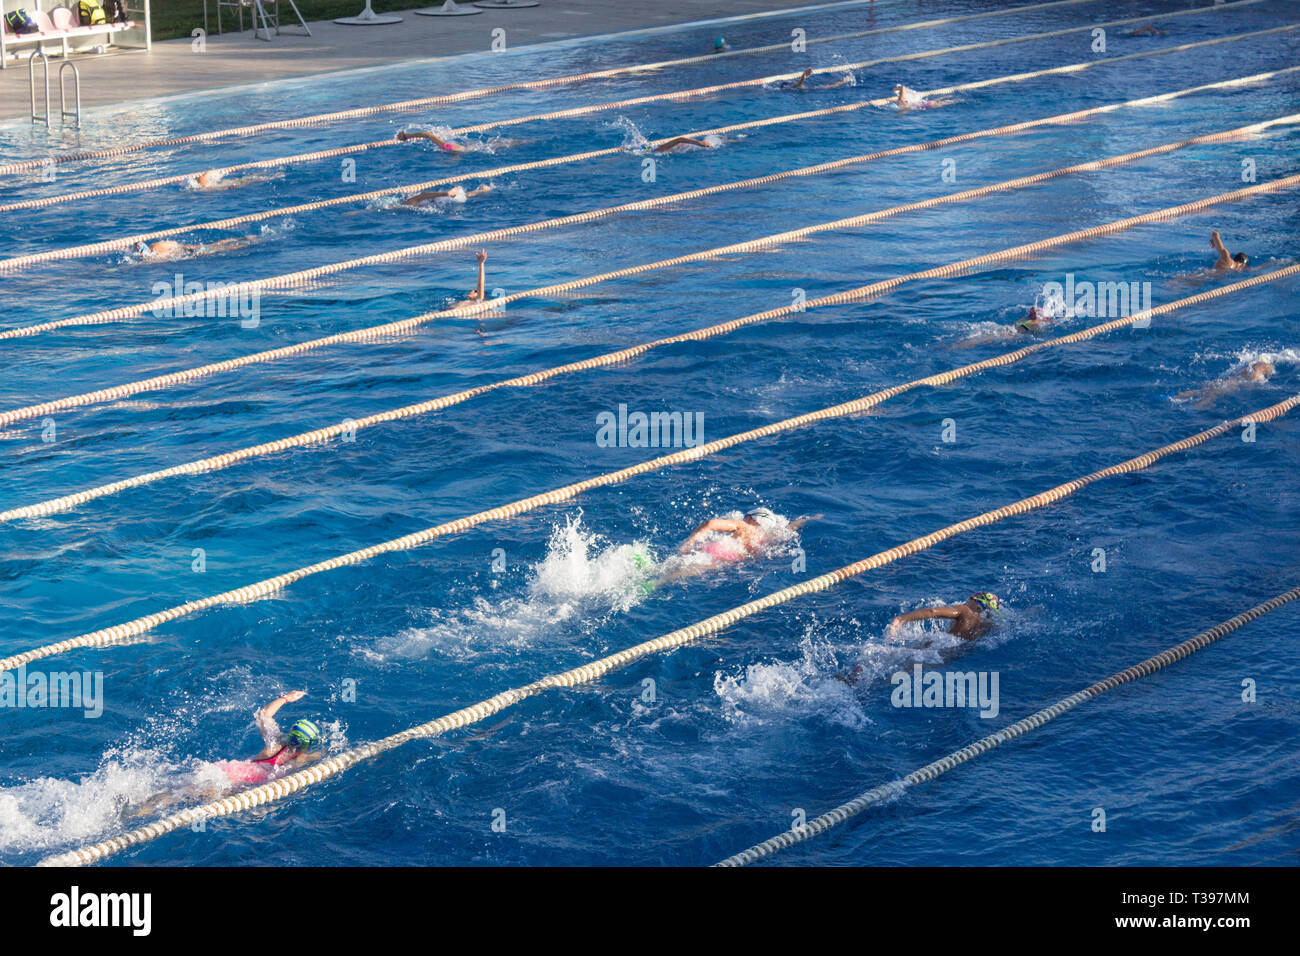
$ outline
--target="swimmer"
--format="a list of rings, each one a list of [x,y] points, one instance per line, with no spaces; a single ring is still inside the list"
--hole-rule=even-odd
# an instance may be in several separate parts
[[[306,691],[292,691],[281,695],[255,713],[255,720],[263,738],[264,747],[254,759],[235,761],[218,761],[218,765],[234,785],[247,785],[263,783],[319,759],[313,753],[320,745],[322,737],[319,727],[312,721],[304,719],[294,723],[286,735],[281,732],[274,718],[277,712],[287,703],[295,702],[306,696]]]
[[[1025,318],[1018,321],[1015,326],[1016,331],[1020,333],[1036,333],[1042,331],[1043,327],[1053,321],[1052,316],[1034,304],[1029,310]]]
[[[1030,308],[1026,316],[1015,324],[1016,333],[1038,333],[1057,320],[1066,316],[1067,311],[1061,297],[1048,297],[1045,303],[1041,303],[1038,298]]]
[[[729,45],[724,37],[719,36],[714,39],[712,50],[713,53],[721,53],[729,50]]]
[[[1229,270],[1236,271],[1245,270],[1249,260],[1246,254],[1240,252],[1232,255],[1223,243],[1219,232],[1215,230],[1211,234],[1210,244],[1212,248],[1218,252],[1218,257],[1212,268],[1216,271],[1224,271]]]
[[[440,199],[451,199],[458,202],[463,202],[470,198],[474,198],[491,191],[493,188],[490,184],[486,184],[468,192],[458,185],[449,190],[434,190],[421,192],[401,200],[401,205],[410,206],[417,206],[424,203]]]
[[[180,803],[215,799],[232,788],[258,785],[280,777],[318,759],[317,751],[322,741],[322,734],[316,723],[305,719],[295,722],[287,734],[283,734],[274,719],[276,714],[285,704],[298,701],[306,695],[306,691],[292,691],[281,695],[269,704],[255,712],[255,720],[263,739],[263,749],[251,760],[223,761],[203,765],[210,769],[215,767],[226,782],[213,786],[204,778],[186,787],[157,794],[139,803],[122,800],[118,810],[136,818],[166,810]]]
[[[445,151],[458,153],[466,151],[466,147],[457,143],[443,139],[431,132],[425,131],[416,131],[412,132],[400,131],[396,135],[397,140],[404,142],[419,138],[427,139]]]
[[[484,301],[485,297],[485,273],[486,251],[482,249],[476,253],[476,257],[478,265],[478,277],[476,289],[470,291],[464,304],[467,304]]]
[[[799,78],[798,80],[793,82],[785,81],[780,84],[780,89],[803,89],[806,82],[813,74],[813,68],[807,68]],[[835,82],[817,86],[816,89],[831,89],[846,85],[856,85],[856,81],[852,74],[850,73]]]
[[[928,99],[918,91],[912,90],[900,83],[895,86],[893,103],[899,110],[912,109],[930,109],[950,104],[955,101],[947,98],[939,99]]]
[[[999,600],[993,592],[980,592],[972,595],[964,604],[919,609],[896,617],[889,624],[889,636],[894,638],[903,623],[939,618],[951,619],[950,633],[964,640],[974,640],[986,634],[992,627],[992,621],[986,616],[1002,609]]]
[[[664,142],[653,148],[653,152],[660,153],[670,151],[680,146],[685,145],[708,149],[716,148],[721,145],[722,141],[719,137],[715,142],[688,136],[679,136]]]
[[[1185,401],[1196,400],[1198,409],[1206,407],[1222,396],[1245,386],[1266,383],[1276,372],[1275,366],[1267,360],[1257,360],[1230,377],[1196,389],[1185,390],[1173,396],[1174,401]]]
[[[172,260],[197,255],[244,248],[256,241],[260,237],[248,236],[243,238],[232,238],[219,240],[210,244],[200,244],[182,243],[171,240],[159,240],[151,242],[137,241],[132,245],[132,254],[145,259],[155,259]]]
[[[193,189],[217,190],[232,189],[250,185],[269,182],[282,177],[283,172],[251,172],[245,175],[231,179],[226,179],[224,170],[215,169],[203,172],[188,179],[188,185]]]
[[[697,527],[676,550],[679,555],[698,553],[707,555],[716,562],[734,562],[744,560],[752,556],[766,544],[774,527],[776,516],[768,508],[758,507],[747,512],[741,520],[722,518],[709,519]],[[808,522],[823,517],[816,515],[801,517],[788,523],[788,530],[795,532]]]
[[[1148,24],[1129,31],[1128,36],[1132,37],[1155,36],[1167,36],[1166,31],[1161,30],[1152,24]]]

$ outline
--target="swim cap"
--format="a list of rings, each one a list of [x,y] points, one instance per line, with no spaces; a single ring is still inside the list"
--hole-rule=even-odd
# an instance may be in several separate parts
[[[761,520],[771,519],[775,517],[774,513],[764,507],[757,507],[747,512],[744,517],[747,519],[753,518]]]
[[[714,49],[721,49],[725,47],[726,43],[725,38],[720,36],[715,39],[714,44]]]
[[[150,249],[144,241],[137,241],[132,247],[132,252],[139,254],[146,254]]]
[[[1000,610],[1000,603],[998,597],[991,592],[981,592],[971,595],[970,599],[982,606],[986,611],[995,612]]]
[[[1248,264],[1248,256],[1244,253],[1239,252],[1232,257],[1234,262],[1244,265]]]
[[[321,733],[317,725],[312,721],[304,719],[296,722],[289,731],[287,737],[288,743],[300,750],[311,750],[320,742]]]

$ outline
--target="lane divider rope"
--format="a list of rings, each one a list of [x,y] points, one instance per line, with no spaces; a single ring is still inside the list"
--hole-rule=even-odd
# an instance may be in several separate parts
[[[171,228],[0,259],[0,273],[37,263],[94,255],[131,248],[137,242],[182,235],[205,230],[225,230],[252,223],[343,205],[367,202],[391,196],[416,193],[470,180],[487,180],[512,173],[552,167],[617,155],[630,155],[624,147],[613,147],[505,166],[426,181],[271,209],[188,226]],[[1105,105],[951,136],[872,153],[863,162],[915,152],[933,150],[990,136],[1008,135],[1043,126],[1071,123],[1121,109],[1145,106],[1205,91],[1267,81],[1300,70],[1300,65]],[[866,101],[811,111],[749,121],[685,134],[697,138],[822,117],[877,105],[877,101]],[[668,142],[673,136],[650,141],[654,145]],[[14,330],[6,330],[0,337],[10,336]]]
[[[742,326],[771,319],[770,313],[758,314],[501,381],[475,387],[411,405],[374,414],[263,443],[161,469],[24,506],[0,512],[0,523],[34,517],[41,517],[75,508],[92,500],[175,477],[215,472],[248,460],[323,443],[342,434],[355,434],[364,428],[440,411],[499,389],[534,386],[564,374],[624,363],[657,348],[687,341],[699,341],[730,332]],[[921,386],[937,386],[986,369],[1009,365],[1040,351],[1080,342],[1159,316],[1274,281],[1300,274],[1300,264],[1296,264],[1197,294],[959,368],[897,387],[895,394]],[[805,308],[816,308],[820,303],[816,298],[805,304]],[[789,306],[782,316],[796,312]]]
[[[450,534],[458,534],[485,522],[509,519],[523,513],[571,499],[591,489],[608,486],[675,465],[696,461],[731,447],[823,421],[861,413],[919,385],[939,386],[981,370],[1005,365],[1041,350],[1047,343],[1040,344],[916,381],[897,385],[854,400],[776,422],[590,478],[344,554],[241,587],[179,605],[134,620],[19,653],[0,660],[0,671],[80,648],[110,646],[150,631],[163,624],[221,604],[244,603],[271,595],[304,578],[343,567],[358,565],[382,554],[413,549]],[[1091,337],[1088,329],[1053,342],[1068,344]],[[1131,317],[1107,323],[1104,331],[1137,321]]]
[[[515,91],[535,91],[618,76],[651,72],[673,67],[791,49],[791,42],[782,43],[580,73],[538,80],[531,80],[391,103],[207,131],[199,133],[58,155],[45,159],[0,164],[0,175],[40,168],[50,162],[57,164],[120,156],[155,148],[210,142],[222,138],[245,138],[276,130],[301,128],[345,120],[454,104]],[[1004,9],[822,37],[804,39],[807,46],[888,33],[919,29],[1060,6],[1099,2],[1095,0],[1053,0],[1016,9]],[[1228,6],[1243,6],[1263,0],[1238,0]]]
[[[1103,479],[1144,470],[1164,457],[1189,450],[1242,424],[1270,422],[1300,404],[1300,394],[1277,404],[1207,430],[1005,506],[969,518],[857,562],[765,596],[680,629],[572,669],[499,694],[426,723],[337,754],[280,779],[204,804],[180,811],[145,826],[102,842],[44,858],[38,866],[72,866],[93,864],[126,849],[147,843],[198,821],[234,814],[278,801],[416,739],[429,739],[477,723],[526,699],[554,689],[587,684],[643,658],[697,642],[759,612],[806,595],[823,591],[854,577],[925,550],[952,537],[1056,503]]]
[[[766,840],[715,864],[720,867],[737,867],[747,865],[826,832],[871,807],[901,795],[908,789],[930,781],[952,769],[1048,723],[1082,703],[1168,667],[1264,615],[1300,597],[1300,587],[1296,587],[1117,673],[905,776],[867,791],[796,829]]]
[[[75,200],[121,194],[185,182],[204,172],[226,174],[233,172],[279,167],[356,154],[370,150],[411,144],[391,138],[374,142],[355,144],[285,157],[278,157],[211,169],[9,203],[0,205],[0,212],[46,207]],[[585,115],[652,102],[675,102],[728,90],[756,86],[794,77],[800,74],[792,73],[587,106],[454,129],[453,135],[504,127],[527,122],[542,122]],[[1184,51],[1299,29],[1300,23],[1180,45],[983,80],[930,91],[930,95],[940,95],[1051,75],[1071,73],[1128,60]],[[814,73],[843,71],[879,63],[918,58],[912,55],[816,69]],[[865,105],[886,106],[891,98],[885,97],[870,101]],[[1036,37],[1018,37],[1016,43]]]
[[[658,264],[647,264],[475,303],[251,354],[11,410],[0,412],[0,427],[66,410],[116,400],[143,392],[159,390],[196,379],[260,363],[281,359],[335,344],[354,343],[409,331],[437,317],[470,317],[525,297],[576,290],[616,276],[629,275],[676,261],[690,261],[684,256]],[[1257,184],[1242,189],[1154,211],[928,269],[902,275],[814,300],[817,304],[840,304],[879,294],[907,282],[952,276],[987,264],[1014,259],[1058,246],[1117,233],[1138,225],[1174,218],[1224,203],[1290,188],[1300,183],[1300,174]],[[736,320],[734,327],[791,314],[792,305]]]

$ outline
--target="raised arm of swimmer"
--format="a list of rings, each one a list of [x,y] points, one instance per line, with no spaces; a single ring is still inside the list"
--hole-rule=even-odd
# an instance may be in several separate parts
[[[483,302],[485,298],[485,264],[487,256],[485,250],[480,250],[476,255],[478,266],[478,273],[477,286],[472,296],[477,301]]]
[[[1219,233],[1216,229],[1211,235],[1210,244],[1212,248],[1218,252],[1218,257],[1213,267],[1216,270],[1240,270],[1245,268],[1248,262],[1248,258],[1244,253],[1230,254],[1222,240]]]
[[[256,712],[255,717],[257,726],[263,737],[264,745],[263,751],[259,754],[258,759],[262,759],[268,757],[281,747],[278,728],[273,718],[285,704],[295,702],[301,699],[306,695],[306,691],[298,690],[284,693]]]

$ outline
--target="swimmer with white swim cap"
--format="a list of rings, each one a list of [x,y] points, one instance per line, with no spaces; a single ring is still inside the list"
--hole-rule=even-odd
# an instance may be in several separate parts
[[[458,185],[449,190],[433,190],[421,192],[401,200],[401,205],[414,206],[440,199],[450,199],[457,202],[463,202],[470,198],[474,198],[491,191],[493,187],[489,184],[485,184],[471,191],[465,191],[463,187]]]
[[[715,562],[737,562],[751,557],[766,545],[776,522],[776,516],[768,508],[756,507],[747,512],[743,519],[713,518],[702,522],[678,548],[678,555],[697,553],[708,555]],[[817,519],[822,515],[800,517],[787,525],[788,530],[796,531],[809,521]]]
[[[138,241],[134,243],[131,250],[133,254],[145,259],[156,259],[169,260],[248,247],[260,237],[248,236],[243,238],[232,238],[220,240],[209,244],[180,243],[172,240]]]

